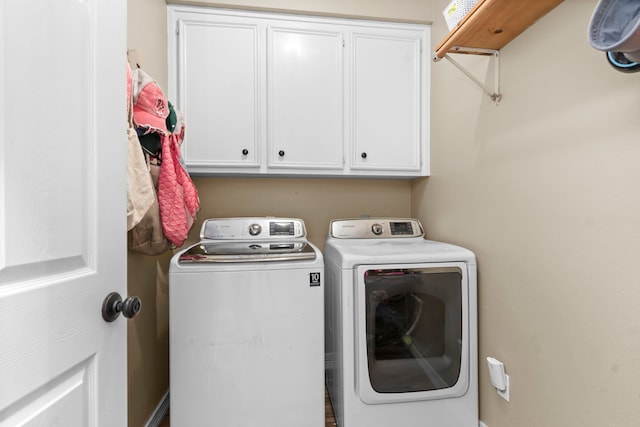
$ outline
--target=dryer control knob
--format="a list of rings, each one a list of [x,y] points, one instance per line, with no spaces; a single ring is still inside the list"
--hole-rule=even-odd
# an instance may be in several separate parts
[[[260,225],[255,223],[249,226],[249,234],[253,236],[259,235],[261,233],[262,229]]]
[[[377,223],[374,223],[371,228],[372,232],[376,235],[381,235],[383,231],[383,228],[381,224]]]

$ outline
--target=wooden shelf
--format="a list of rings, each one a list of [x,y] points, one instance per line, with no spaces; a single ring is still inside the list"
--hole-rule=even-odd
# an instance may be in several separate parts
[[[479,0],[475,6],[447,36],[440,42],[435,51],[434,60],[442,59],[448,52],[463,53],[477,53],[471,50],[466,52],[464,48],[475,48],[495,50],[499,50],[535,22],[562,2],[562,0],[536,0],[532,1],[514,0]]]

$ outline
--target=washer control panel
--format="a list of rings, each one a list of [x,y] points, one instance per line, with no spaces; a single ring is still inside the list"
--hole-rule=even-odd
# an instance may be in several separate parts
[[[340,219],[332,221],[330,227],[330,235],[335,238],[352,239],[400,238],[420,237],[424,237],[424,232],[420,222],[416,219],[392,218],[364,218],[360,219]]]
[[[303,220],[295,218],[253,217],[243,217],[241,218],[217,218],[205,220],[201,229],[200,236],[202,240],[262,240],[281,239],[306,238],[306,230]]]

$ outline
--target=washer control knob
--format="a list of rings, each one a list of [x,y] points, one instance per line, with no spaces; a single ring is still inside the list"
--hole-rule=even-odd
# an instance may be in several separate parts
[[[371,228],[372,232],[376,235],[381,235],[383,231],[383,228],[381,224],[377,223],[374,223]]]
[[[249,226],[249,234],[253,236],[259,235],[261,233],[262,229],[262,227],[258,224],[254,223]]]

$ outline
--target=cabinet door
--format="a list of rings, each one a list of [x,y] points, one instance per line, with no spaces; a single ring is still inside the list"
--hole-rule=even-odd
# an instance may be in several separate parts
[[[183,157],[190,172],[209,172],[214,168],[259,168],[261,136],[260,127],[260,39],[259,24],[248,19],[238,22],[222,16],[202,15],[194,19],[179,19],[177,74],[178,109],[184,113],[186,120],[185,140],[183,144]]]
[[[352,87],[351,97],[352,113],[352,149],[350,155],[351,170],[403,171],[420,171],[423,162],[422,143],[425,136],[424,132],[426,112],[422,112],[423,89],[421,85],[423,69],[421,58],[421,32],[398,31],[381,29],[374,32],[354,32],[352,36],[353,64],[351,77]]]
[[[268,51],[267,64],[268,88],[268,169],[281,168],[342,170],[344,165],[343,158],[344,121],[343,100],[343,38],[342,33],[327,26],[319,27],[308,23],[300,28],[295,28],[293,23],[286,26],[273,26],[268,29]]]

